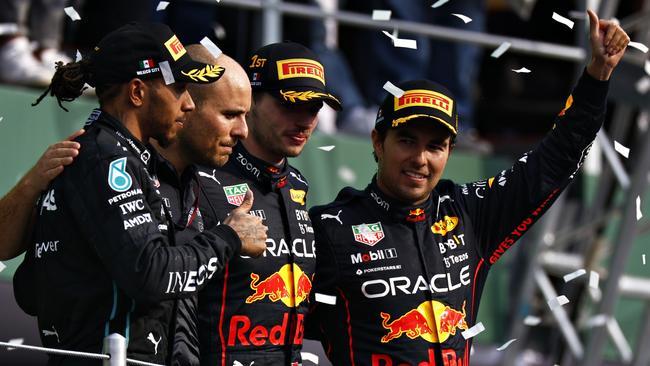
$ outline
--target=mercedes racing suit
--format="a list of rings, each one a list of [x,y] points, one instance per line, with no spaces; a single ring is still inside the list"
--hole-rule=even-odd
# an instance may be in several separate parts
[[[254,157],[239,142],[224,169],[204,169],[200,171],[201,184],[210,200],[201,200],[201,210],[207,223],[225,220],[229,211],[241,204],[248,189],[254,192],[254,202],[250,214],[260,217],[268,228],[267,249],[260,258],[236,256],[226,266],[225,270],[216,276],[199,295],[199,325],[201,364],[215,366],[251,365],[260,366],[297,365],[301,363],[300,352],[303,340],[303,326],[315,263],[313,231],[305,205],[308,186],[302,175],[285,161],[281,167],[274,166]]]
[[[159,183],[155,175],[156,157],[127,130],[117,119],[98,109],[91,114],[84,134],[77,139],[82,147],[74,163],[52,182],[39,201],[37,218],[30,247],[14,279],[15,294],[20,306],[28,313],[37,316],[42,343],[46,347],[101,353],[103,337],[113,333],[123,334],[128,343],[127,353],[130,358],[158,363],[168,363],[169,348],[168,333],[173,321],[174,298],[185,297],[197,292],[242,245],[233,229],[226,226],[209,228],[184,245],[176,247],[170,231],[171,220],[158,189]],[[95,365],[102,361],[55,355],[49,358],[48,365]]]
[[[378,187],[374,178],[364,191],[344,188],[333,203],[311,209],[310,213],[314,226],[318,256],[313,290],[312,315],[308,319],[308,329],[318,329],[325,349],[334,365],[432,365],[457,366],[468,365],[472,339],[465,339],[462,333],[475,325],[481,294],[491,266],[537,221],[574,177],[604,119],[607,82],[598,81],[584,73],[551,131],[537,148],[525,154],[508,170],[486,180],[460,185],[448,180],[441,180],[423,205],[409,206],[390,199]]]

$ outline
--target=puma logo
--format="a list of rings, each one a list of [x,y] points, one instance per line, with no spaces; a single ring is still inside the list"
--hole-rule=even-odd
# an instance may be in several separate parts
[[[343,224],[340,218],[339,217],[342,211],[343,210],[339,210],[337,214],[338,215],[325,214],[321,214],[321,220],[328,219],[334,219],[338,221],[342,226]]]
[[[300,177],[300,176],[293,172],[290,172],[290,175],[299,181],[305,184],[306,185],[308,185],[308,183]]]
[[[54,327],[53,325],[52,328],[53,331],[46,330],[42,330],[43,336],[56,336],[57,340],[57,343],[60,343],[59,337],[58,333]]]
[[[216,178],[216,169],[213,169],[212,174],[213,175],[210,175],[201,171],[198,172],[199,176],[200,176],[214,180],[217,184],[221,185],[221,184]]]
[[[162,336],[159,337],[161,338],[156,341],[155,338],[151,332],[148,335],[147,339],[152,342],[155,346],[155,353],[157,356],[157,349],[159,344],[162,339]]]
[[[233,366],[245,366],[239,361],[235,360],[233,363]],[[255,361],[253,361],[248,365],[251,366],[253,365]]]

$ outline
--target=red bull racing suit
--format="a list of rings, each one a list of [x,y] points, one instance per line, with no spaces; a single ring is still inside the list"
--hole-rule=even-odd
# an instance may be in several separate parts
[[[408,206],[390,199],[378,187],[374,179],[364,191],[344,188],[333,203],[314,208],[309,212],[314,224],[318,256],[312,293],[314,299],[307,327],[319,333],[325,349],[334,365],[420,365],[458,366],[469,364],[471,341],[461,334],[475,324],[481,295],[490,268],[542,215],[571,181],[579,168],[604,118],[607,83],[595,80],[585,73],[576,86],[566,108],[558,117],[554,128],[535,149],[525,154],[508,170],[486,180],[459,185],[447,180],[440,181],[422,206]]]
[[[14,289],[17,301],[24,311],[37,317],[43,345],[47,347],[97,353],[102,351],[103,337],[117,332],[127,339],[127,357],[162,364],[170,364],[169,356],[172,347],[169,338],[170,329],[174,326],[175,299],[190,296],[201,288],[242,245],[233,228],[225,226],[210,227],[181,246],[176,246],[171,226],[172,221],[160,191],[160,184],[155,173],[156,155],[131,135],[119,120],[98,109],[91,114],[84,134],[77,139],[82,147],[74,163],[52,182],[40,199],[37,208],[38,214],[30,247],[14,278]],[[98,365],[102,361],[51,354],[47,365]]]
[[[254,203],[250,214],[260,217],[268,228],[267,249],[260,258],[236,256],[231,259],[222,273],[218,274],[199,295],[199,329],[201,364],[213,366],[253,365],[297,365],[301,364],[300,351],[303,341],[303,326],[315,263],[313,231],[305,204],[308,187],[305,178],[285,161],[282,166],[277,167],[254,157],[239,142],[224,169],[200,169],[201,185],[208,199],[201,201],[201,210],[207,223],[223,221],[231,210],[240,206],[248,189],[254,192]]]

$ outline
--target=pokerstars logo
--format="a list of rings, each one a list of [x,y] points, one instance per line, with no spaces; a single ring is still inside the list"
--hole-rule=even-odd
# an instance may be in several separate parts
[[[289,78],[304,77],[312,78],[318,80],[325,86],[324,71],[323,66],[318,62],[314,60],[302,58],[296,58],[294,59],[289,59],[277,61],[278,80],[281,80]]]
[[[443,112],[451,117],[453,109],[453,100],[445,95],[437,92],[421,89],[414,90],[407,90],[401,98],[394,98],[394,110],[396,111],[405,108],[419,106],[427,107],[439,110]]]

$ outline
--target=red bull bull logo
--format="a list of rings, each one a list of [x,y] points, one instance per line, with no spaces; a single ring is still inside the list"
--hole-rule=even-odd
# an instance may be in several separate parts
[[[419,222],[425,220],[426,217],[424,209],[420,208],[417,208],[413,210],[409,210],[409,214],[406,219],[406,221],[411,222]]]
[[[423,302],[415,309],[410,310],[403,315],[390,322],[391,315],[383,312],[379,313],[382,319],[382,326],[389,332],[380,338],[382,343],[387,343],[404,335],[411,339],[415,339],[420,337],[431,343],[441,343],[447,340],[451,336],[456,335],[457,329],[467,330],[468,326],[465,320],[466,315],[465,310],[465,303],[463,303],[462,312],[454,309],[437,301],[433,300],[430,302]]]
[[[302,271],[298,264],[286,264],[280,268],[280,270],[272,274],[265,279],[260,281],[260,276],[255,273],[250,273],[251,280],[250,287],[254,293],[246,298],[246,303],[250,304],[266,298],[273,302],[281,301],[288,307],[296,307],[301,303],[308,298],[310,292],[312,287],[312,282],[308,275]]]

